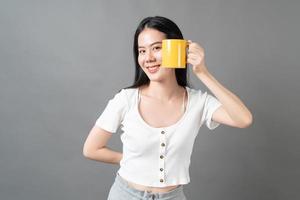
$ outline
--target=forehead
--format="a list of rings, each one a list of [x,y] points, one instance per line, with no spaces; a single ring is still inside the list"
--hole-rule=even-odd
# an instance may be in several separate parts
[[[148,46],[155,42],[160,42],[164,39],[166,38],[164,33],[161,32],[155,29],[147,28],[146,28],[139,34],[138,39],[138,46]]]

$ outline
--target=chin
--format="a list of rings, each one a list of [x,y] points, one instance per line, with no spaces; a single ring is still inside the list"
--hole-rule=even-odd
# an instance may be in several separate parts
[[[148,76],[149,80],[153,82],[161,82],[165,79],[163,77],[159,76]]]
[[[150,81],[154,81],[159,82],[163,81],[165,78],[171,75],[170,73],[170,69],[163,68],[159,67],[161,68],[155,73],[150,73],[147,68],[143,68],[144,73],[146,74]]]
[[[153,81],[161,78],[158,77],[160,76],[150,75],[152,74],[148,75],[150,74],[146,74],[149,79],[149,80],[153,80]]]

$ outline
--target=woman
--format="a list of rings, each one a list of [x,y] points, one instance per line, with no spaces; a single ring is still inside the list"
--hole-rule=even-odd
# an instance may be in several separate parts
[[[135,80],[133,85],[118,92],[108,103],[105,109],[98,119],[89,134],[84,145],[83,153],[87,158],[108,163],[121,164],[116,176],[115,181],[110,190],[108,199],[112,200],[133,199],[166,199],[181,200],[186,198],[183,192],[183,185],[190,183],[189,171],[190,159],[194,142],[200,128],[204,123],[210,129],[215,129],[220,123],[234,127],[247,128],[252,122],[252,115],[240,99],[217,81],[209,72],[205,63],[203,48],[198,44],[189,40],[189,46],[187,56],[187,62],[192,66],[193,72],[209,89],[214,96],[189,87],[187,83],[187,69],[160,68],[162,39],[183,39],[182,33],[175,23],[164,17],[157,16],[144,18],[137,28],[134,38]],[[105,146],[112,135],[121,126],[123,131],[121,138],[123,145],[123,153],[113,151]]]

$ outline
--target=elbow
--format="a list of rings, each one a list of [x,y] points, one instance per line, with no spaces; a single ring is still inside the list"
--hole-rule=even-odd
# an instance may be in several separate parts
[[[89,148],[83,147],[83,151],[82,152],[84,157],[90,159],[93,157],[92,154],[91,150],[87,149]]]
[[[251,126],[253,122],[253,117],[251,113],[250,113],[248,117],[242,121],[244,122],[240,124],[239,127],[240,128],[247,128]]]
[[[89,152],[85,149],[83,147],[83,156],[87,158],[91,157],[90,156]]]

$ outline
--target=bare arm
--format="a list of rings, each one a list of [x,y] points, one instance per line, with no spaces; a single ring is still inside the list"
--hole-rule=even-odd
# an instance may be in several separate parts
[[[207,71],[206,73],[197,74],[198,78],[204,83],[223,105],[213,113],[212,120],[227,125],[240,128],[246,128],[252,124],[252,114],[241,100],[233,93],[226,88],[221,84]]]
[[[94,126],[91,130],[84,144],[83,150],[83,154],[86,158],[106,163],[115,164],[119,164],[121,159],[122,159],[122,153],[114,151],[110,149],[106,146],[108,141],[111,137],[112,133],[109,132],[102,129],[98,127]]]
[[[238,96],[233,93],[226,88],[211,75],[208,70],[206,66],[204,56],[205,58],[204,49],[200,45],[189,40],[188,63],[192,64],[194,73],[210,90],[217,98],[221,103],[222,105],[214,112],[212,117],[214,121],[234,127],[245,128],[251,125],[253,120],[252,114],[242,101],[238,97]]]

